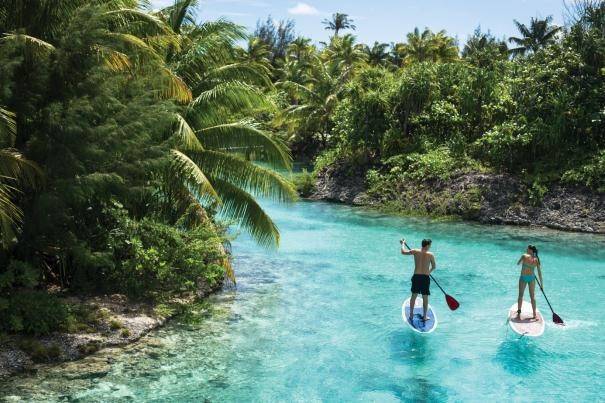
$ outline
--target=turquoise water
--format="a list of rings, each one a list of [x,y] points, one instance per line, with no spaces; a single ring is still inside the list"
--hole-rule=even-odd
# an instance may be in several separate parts
[[[266,252],[243,236],[233,243],[238,279],[237,289],[223,292],[184,321],[174,322],[152,335],[152,344],[144,342],[123,350],[100,353],[112,363],[108,374],[90,379],[66,379],[65,371],[54,368],[3,385],[4,395],[32,399],[98,401],[378,401],[599,401],[605,388],[605,336],[603,319],[605,312],[605,237],[523,228],[481,226],[465,223],[388,217],[338,205],[304,202],[289,207],[268,206],[280,227],[283,241],[278,252]],[[401,320],[401,303],[408,295],[412,261],[400,255],[398,239],[404,236],[415,246],[424,237],[432,237],[438,266],[435,275],[445,289],[462,303],[459,311],[449,311],[440,292],[433,284],[431,302],[439,317],[439,328],[429,336],[413,333]],[[547,294],[567,326],[561,328],[549,322],[542,338],[516,338],[505,324],[508,307],[515,301],[519,269],[515,263],[529,241],[540,248]],[[541,294],[537,302],[546,319],[552,317]]]

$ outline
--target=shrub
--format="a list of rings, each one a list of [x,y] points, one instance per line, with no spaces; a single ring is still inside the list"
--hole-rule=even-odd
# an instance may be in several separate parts
[[[315,180],[313,176],[304,168],[301,173],[296,174],[293,178],[294,184],[298,192],[301,197],[307,197],[311,195],[315,189]]]
[[[534,181],[528,189],[528,197],[529,201],[532,206],[536,207],[541,205],[545,195],[548,191],[548,187],[542,183],[538,181]]]
[[[210,224],[191,230],[186,231],[146,219],[139,221],[124,219],[118,231],[113,231],[109,239],[109,246],[113,249],[114,259],[118,263],[109,269],[106,280],[112,291],[122,292],[134,297],[159,298],[176,293],[195,291],[199,280],[203,279],[211,288],[223,279],[225,270],[222,265],[225,255],[222,246],[222,239]]]
[[[120,336],[123,338],[127,338],[131,336],[131,333],[129,329],[127,328],[123,328],[120,333]]]
[[[386,162],[391,166],[391,173],[400,174],[404,179],[416,181],[420,181],[430,179],[437,179],[446,180],[457,174],[482,169],[479,163],[465,156],[454,156],[447,147],[438,147],[426,153],[414,153],[403,156],[398,156],[390,159]]]
[[[50,333],[54,331],[64,329],[68,323],[69,311],[66,305],[59,300],[58,298],[43,291],[21,291],[1,300],[0,303],[0,329],[10,332],[23,332],[29,334],[42,335]]]
[[[601,192],[605,192],[605,151],[601,151],[601,152],[589,160],[586,164],[574,169],[568,170],[563,174],[562,179],[564,182],[574,184],[580,184],[597,190]]]
[[[46,362],[50,362],[56,360],[61,356],[62,352],[61,348],[55,344],[51,344],[48,346],[46,346],[39,341],[34,339],[22,339],[18,345],[20,349],[27,353],[34,362],[39,363]]]
[[[343,153],[338,149],[330,149],[323,152],[317,156],[314,162],[314,167],[313,172],[314,176],[321,171],[326,167],[333,164],[337,160],[343,156]]]
[[[115,318],[112,318],[109,322],[109,326],[111,330],[117,330],[122,328],[123,326],[122,322]]]

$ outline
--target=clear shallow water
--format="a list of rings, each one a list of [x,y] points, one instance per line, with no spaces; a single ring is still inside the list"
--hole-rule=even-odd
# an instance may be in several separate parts
[[[605,309],[605,237],[521,228],[480,226],[465,223],[396,218],[361,211],[345,206],[303,202],[291,207],[268,206],[282,233],[282,245],[278,252],[263,251],[245,236],[234,242],[238,287],[213,298],[186,321],[174,322],[150,336],[153,343],[144,342],[123,350],[107,351],[97,356],[112,363],[107,375],[90,379],[72,379],[60,367],[42,371],[33,377],[18,378],[2,385],[1,395],[33,400],[130,401],[389,401],[409,400],[454,401],[599,401],[605,388],[605,333],[602,326]],[[519,270],[515,263],[529,241],[537,244],[541,251],[547,295],[567,324],[563,329],[550,323],[541,339],[515,338],[505,322],[508,307],[515,301]],[[401,318],[401,303],[409,294],[412,261],[400,255],[398,239],[404,235],[413,246],[424,236],[432,237],[438,265],[435,275],[445,289],[462,303],[459,311],[449,311],[439,290],[433,285],[432,303],[440,321],[438,329],[430,335],[418,335],[406,327]],[[546,319],[552,317],[541,294],[537,302]]]

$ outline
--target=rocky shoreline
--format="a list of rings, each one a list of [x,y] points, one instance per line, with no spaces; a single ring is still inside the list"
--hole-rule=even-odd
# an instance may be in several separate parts
[[[130,301],[126,296],[119,294],[96,296],[74,296],[63,298],[64,303],[87,310],[92,317],[88,324],[80,326],[75,332],[57,332],[44,336],[33,336],[17,335],[5,336],[0,342],[0,381],[12,375],[20,373],[35,372],[39,366],[60,364],[68,367],[80,368],[83,377],[101,376],[104,369],[109,370],[109,365],[93,358],[88,361],[93,363],[92,367],[86,368],[88,364],[79,365],[77,360],[87,357],[103,349],[125,346],[136,342],[151,331],[164,325],[167,321],[180,313],[195,301],[221,290],[223,283],[211,288],[204,282],[200,282],[197,293],[174,298],[163,304]]]
[[[586,188],[567,186],[560,184],[551,185],[538,202],[530,199],[530,189],[518,178],[505,174],[467,173],[453,175],[449,181],[430,180],[419,183],[395,183],[378,190],[369,190],[366,183],[366,169],[341,163],[335,163],[324,168],[317,175],[315,190],[310,199],[373,207],[395,213],[403,213],[412,215],[455,216],[482,223],[546,227],[559,230],[590,233],[605,234],[605,194],[592,191]]]

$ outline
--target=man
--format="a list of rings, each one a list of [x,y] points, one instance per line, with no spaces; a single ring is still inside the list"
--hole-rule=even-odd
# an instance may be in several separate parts
[[[432,243],[432,239],[422,239],[422,249],[410,249],[406,251],[406,243],[404,239],[401,240],[401,253],[404,255],[414,255],[415,267],[414,273],[411,279],[412,284],[411,289],[412,294],[410,301],[410,314],[409,321],[412,322],[415,301],[418,294],[422,294],[423,298],[423,308],[424,314],[422,320],[425,321],[429,320],[427,313],[429,301],[430,289],[430,275],[436,268],[435,257],[429,250]]]

